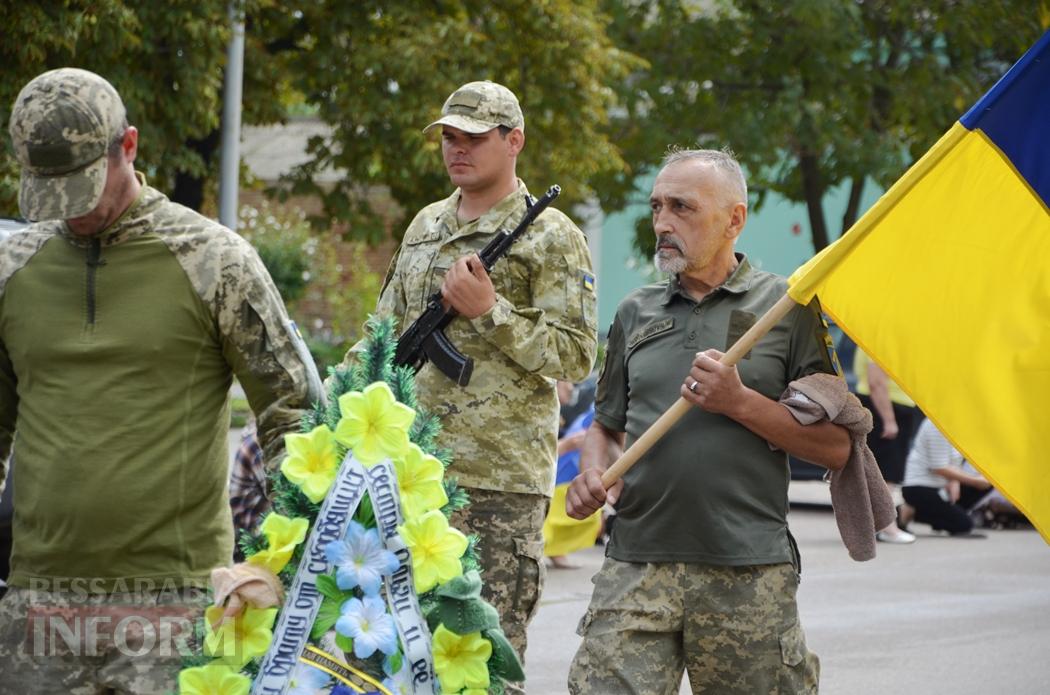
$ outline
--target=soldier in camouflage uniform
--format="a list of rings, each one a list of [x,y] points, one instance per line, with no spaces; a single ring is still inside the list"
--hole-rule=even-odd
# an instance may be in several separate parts
[[[470,385],[461,388],[429,363],[416,376],[420,405],[442,418],[442,444],[451,448],[455,458],[449,472],[470,493],[471,506],[452,520],[463,532],[480,534],[485,598],[499,610],[504,631],[520,655],[525,656],[527,626],[536,610],[544,578],[542,526],[554,485],[559,408],[555,380],[581,381],[591,370],[596,354],[596,299],[590,258],[584,235],[565,214],[547,208],[488,275],[475,254],[500,230],[511,231],[525,213],[526,187],[515,175],[516,157],[524,145],[524,119],[516,97],[506,87],[490,82],[471,82],[456,90],[445,102],[441,117],[425,130],[441,128],[444,161],[452,183],[458,187],[452,195],[421,210],[411,222],[385,280],[376,312],[397,317],[404,329],[424,311],[427,297],[438,289],[459,315],[445,331],[454,346],[476,361]]]
[[[39,75],[22,90],[13,107],[9,131],[22,169],[20,204],[24,217],[37,222],[0,245],[0,458],[7,459],[16,431],[19,469],[9,592],[0,603],[0,682],[5,692],[166,693],[174,690],[183,652],[194,647],[188,624],[200,615],[209,571],[231,562],[233,538],[227,496],[229,389],[236,374],[256,415],[268,462],[275,465],[283,451],[283,433],[297,429],[302,409],[320,396],[320,382],[270,278],[253,249],[235,233],[167,199],[134,170],[138,136],[115,89],[100,76],[79,69],[60,69]]]
[[[717,358],[784,294],[785,280],[754,268],[733,248],[746,220],[746,184],[738,163],[727,153],[705,150],[669,154],[655,182],[650,200],[657,243],[656,266],[672,278],[634,291],[618,306],[596,395],[596,416],[583,445],[581,469],[567,494],[567,512],[582,519],[609,502],[617,507],[617,519],[588,609],[578,629],[583,641],[570,669],[569,686],[573,695],[676,694],[685,669],[694,692],[749,695],[816,693],[819,674],[818,658],[807,650],[797,612],[798,555],[787,527],[787,452],[837,471],[845,464],[851,447],[847,431],[826,421],[803,427],[776,401],[790,381],[815,372],[835,372],[818,306],[796,307],[735,366],[721,365]],[[681,395],[695,406],[606,492],[600,474]]]

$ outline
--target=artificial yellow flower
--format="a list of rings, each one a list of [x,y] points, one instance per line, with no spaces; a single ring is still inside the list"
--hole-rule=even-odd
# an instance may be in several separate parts
[[[185,669],[180,672],[178,677],[179,695],[248,695],[251,683],[249,678],[234,671],[224,664],[218,663],[213,663],[206,666]]]
[[[404,456],[394,461],[396,473],[400,490],[401,502],[405,519],[412,519],[424,513],[441,508],[449,501],[442,483],[444,468],[440,461],[433,456],[426,454],[415,444],[410,444]]]
[[[442,623],[434,633],[432,641],[434,668],[443,692],[457,692],[464,688],[476,689],[484,693],[490,682],[487,664],[492,652],[492,644],[477,632],[460,635],[448,630]]]
[[[303,493],[314,503],[321,503],[334,481],[338,470],[338,458],[334,433],[325,425],[320,425],[307,434],[295,433],[285,435],[285,442],[288,455],[282,464],[281,471],[289,481],[299,486]]]
[[[398,531],[411,553],[415,586],[419,594],[463,574],[460,560],[468,545],[467,537],[459,531],[449,526],[446,517],[439,511],[434,510],[408,521],[403,525],[398,527]]]
[[[403,456],[409,444],[408,431],[415,417],[415,411],[395,399],[387,384],[383,382],[375,382],[360,392],[352,392],[342,395],[338,400],[342,417],[336,427],[335,436],[338,441],[353,450],[355,457],[366,466],[371,466],[385,458],[397,459]]]
[[[309,526],[309,521],[302,518],[293,519],[271,512],[266,518],[260,528],[267,540],[268,548],[247,558],[248,563],[264,566],[277,576],[290,560],[296,546],[304,542]]]
[[[218,628],[211,627],[222,620],[224,607],[214,605],[208,607],[204,613],[207,624],[207,633],[205,637],[204,650],[207,655],[221,658],[225,663],[239,668],[253,658],[265,654],[273,638],[272,628],[278,608],[259,609],[249,606],[239,615],[222,623]]]

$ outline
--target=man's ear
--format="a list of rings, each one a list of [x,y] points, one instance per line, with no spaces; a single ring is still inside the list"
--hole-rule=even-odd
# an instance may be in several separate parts
[[[137,146],[138,132],[136,127],[132,126],[128,126],[125,131],[124,138],[122,142],[122,151],[125,161],[130,162],[134,162],[137,155]]]
[[[732,239],[738,238],[746,223],[747,215],[747,208],[745,204],[741,203],[737,203],[732,206],[726,230],[726,237]]]
[[[516,156],[523,150],[525,143],[525,136],[523,131],[519,128],[513,128],[507,136],[507,140],[509,147],[509,154],[512,156]]]

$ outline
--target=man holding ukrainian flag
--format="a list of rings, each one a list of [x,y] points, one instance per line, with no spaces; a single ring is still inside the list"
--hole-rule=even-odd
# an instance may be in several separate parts
[[[1042,433],[1050,397],[1050,127],[1050,35],[1049,31],[891,188],[846,235],[797,271],[791,278],[790,299],[800,303],[818,295],[826,311],[908,393],[951,443],[1030,519],[1046,540],[1050,538],[1050,482]],[[879,271],[893,266],[892,282]]]
[[[734,247],[747,219],[747,187],[739,164],[728,151],[680,150],[666,156],[650,197],[657,248],[656,265],[669,279],[631,292],[617,309],[597,390],[595,416],[584,443],[580,473],[566,495],[568,515],[581,520],[608,502],[617,506],[617,519],[580,633],[584,639],[570,669],[569,688],[572,694],[675,693],[686,669],[694,692],[745,693],[773,692],[816,693],[820,661],[806,646],[795,599],[800,570],[798,551],[787,525],[788,453],[833,470],[841,469],[851,452],[851,438],[845,428],[826,420],[803,425],[776,401],[794,379],[835,372],[817,302],[799,307],[737,366],[719,364],[721,353],[780,298],[786,287],[784,279],[753,267]],[[678,395],[686,404],[685,422],[652,450],[649,460],[606,491],[602,476],[623,445],[637,439]]]
[[[620,477],[653,448],[681,417],[694,412],[697,366],[715,373],[744,359],[768,331],[783,330],[780,321],[819,295],[827,312],[905,390],[957,448],[1030,519],[1043,536],[1050,542],[1050,482],[1041,435],[1050,392],[1050,263],[1050,35],[1048,31],[846,235],[793,274],[788,292],[719,359],[692,367],[679,398],[602,475],[582,474],[570,492],[569,511],[583,517],[599,503],[627,493]],[[570,675],[571,692],[624,692],[624,659],[589,659],[582,649]],[[609,604],[628,610],[666,595],[657,584],[638,582],[632,590],[647,601],[635,601],[629,593],[610,594]],[[681,669],[681,656],[650,653],[636,671],[651,678]],[[604,587],[599,574],[591,607],[581,626],[588,647],[588,628],[609,613],[592,609]],[[803,658],[804,652],[781,639],[785,664]],[[615,441],[596,445],[595,450],[601,459],[617,449]],[[677,682],[666,681],[648,692],[677,692]],[[880,271],[887,266],[896,268],[891,283]],[[603,685],[594,685],[602,673],[609,674]],[[816,683],[807,683],[805,692],[815,691]]]

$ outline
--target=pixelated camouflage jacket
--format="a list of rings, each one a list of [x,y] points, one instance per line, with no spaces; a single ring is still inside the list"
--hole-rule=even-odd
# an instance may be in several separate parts
[[[302,409],[320,395],[315,367],[304,356],[276,289],[254,250],[239,236],[145,186],[139,198],[112,226],[92,238],[77,238],[62,221],[35,224],[0,243],[0,452],[5,458],[15,437],[17,490],[11,584],[24,586],[38,577],[147,578],[199,579],[231,558],[232,534],[227,494],[229,409],[227,393],[236,374],[256,415],[267,461],[275,465],[283,452],[283,433],[297,429]]]
[[[590,256],[584,235],[566,215],[549,207],[493,268],[491,276],[498,298],[492,310],[474,319],[455,318],[445,333],[462,353],[474,359],[474,372],[468,387],[459,387],[429,363],[416,376],[420,402],[427,410],[441,416],[443,431],[438,443],[451,448],[455,459],[449,471],[463,486],[549,496],[553,493],[559,408],[554,384],[556,379],[578,381],[587,377],[595,360],[597,340],[595,288]],[[456,219],[460,191],[421,210],[411,223],[387,274],[376,312],[397,317],[403,330],[423,312],[428,296],[439,289],[447,269],[459,258],[480,250],[498,230],[511,231],[524,215],[526,188],[520,181],[518,189],[477,220],[461,226]]]

